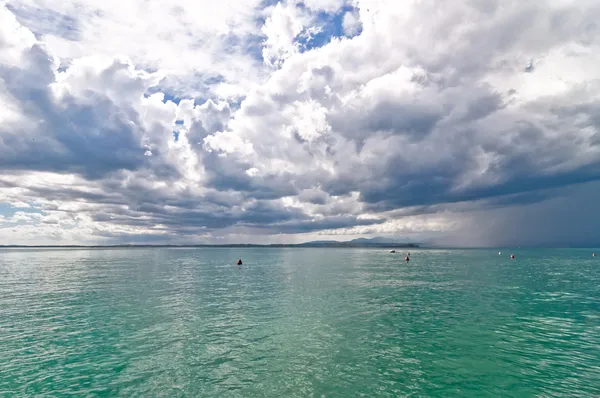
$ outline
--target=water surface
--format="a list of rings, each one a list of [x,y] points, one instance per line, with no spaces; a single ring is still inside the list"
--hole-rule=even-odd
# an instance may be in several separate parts
[[[478,397],[600,397],[600,259],[591,257],[591,250],[517,250],[515,260],[497,254],[497,250],[414,250],[408,265],[401,254],[390,254],[385,250],[361,249],[229,248],[191,249],[148,249],[40,250],[0,250],[0,396],[24,396],[241,397],[467,396]],[[241,268],[234,265],[239,256],[245,261]]]

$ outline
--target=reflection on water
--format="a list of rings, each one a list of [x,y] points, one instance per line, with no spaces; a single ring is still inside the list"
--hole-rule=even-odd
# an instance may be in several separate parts
[[[513,261],[492,250],[412,251],[411,262],[406,265],[401,254],[391,254],[384,250],[336,249],[217,249],[13,250],[0,252],[0,396],[56,395],[193,396],[466,396],[598,396],[600,392],[600,308],[597,291],[600,286],[600,264],[585,251],[521,251]],[[240,256],[245,262],[241,268],[234,264]]]

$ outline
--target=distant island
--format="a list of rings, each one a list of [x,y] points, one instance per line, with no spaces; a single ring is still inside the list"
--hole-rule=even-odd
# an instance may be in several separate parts
[[[246,244],[242,243],[238,244],[194,244],[190,245],[164,244],[128,244],[106,245],[0,245],[1,248],[135,248],[170,247],[195,248],[228,247],[232,248],[241,247],[262,247],[285,248],[382,248],[418,248],[419,244],[409,243],[401,243],[385,238],[380,238],[360,238],[347,241],[337,241],[333,240],[313,241],[295,244]]]

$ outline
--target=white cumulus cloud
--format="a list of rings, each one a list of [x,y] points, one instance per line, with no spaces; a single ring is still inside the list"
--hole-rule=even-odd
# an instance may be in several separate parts
[[[600,167],[600,64],[599,6],[596,1],[485,1],[287,0],[268,5],[261,1],[181,2],[10,0],[0,8],[0,239],[10,243],[180,243],[246,241],[276,242],[305,240],[324,236],[386,235],[415,239],[454,237],[447,243],[507,244],[514,240],[558,244],[562,237],[576,236],[581,243],[594,234],[570,234],[568,227],[549,233],[553,225],[543,217],[578,220],[564,225],[573,229],[587,224],[581,212],[593,213],[582,198],[595,197]],[[510,233],[506,222],[531,218],[525,234]]]

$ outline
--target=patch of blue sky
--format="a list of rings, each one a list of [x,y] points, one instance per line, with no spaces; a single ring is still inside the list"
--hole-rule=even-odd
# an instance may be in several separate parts
[[[176,142],[178,142],[180,134],[180,130],[184,125],[184,120],[179,119],[175,121],[175,127],[173,131],[172,131],[175,143]]]
[[[264,8],[262,9],[269,7],[274,6],[281,2],[283,0],[263,0],[260,5],[260,8]]]
[[[181,98],[174,94],[173,93],[165,92],[162,87],[158,86],[154,86],[150,88],[144,93],[144,97],[147,98],[154,94],[158,93],[162,93],[163,94],[163,98],[162,102],[166,104],[169,100],[177,105],[178,105],[183,98]]]
[[[344,36],[343,21],[344,15],[348,12],[352,12],[355,8],[351,6],[343,6],[335,14],[322,12],[317,15],[316,19],[317,23],[316,24],[319,29],[317,33],[309,35],[300,35],[297,41],[302,52],[308,51],[312,49],[321,47],[329,43],[332,39],[342,37]]]
[[[284,1],[282,0],[263,0],[258,7],[259,9],[264,10],[268,8],[276,6],[279,3]],[[256,22],[257,26],[263,26],[266,21],[266,13],[262,13],[264,14],[260,16],[255,19],[255,24]],[[304,5],[300,2],[299,6],[303,7]]]
[[[241,97],[234,99],[229,102],[229,106],[232,112],[232,113],[240,109],[241,107],[242,102],[246,99],[246,96],[241,96]],[[232,116],[229,118],[233,118],[233,114]]]
[[[253,34],[242,36],[231,34],[227,34],[224,38],[226,52],[234,53],[238,51],[250,56],[251,58],[259,63],[263,63],[264,59],[262,53],[262,48],[265,37],[260,35]],[[264,24],[264,18],[260,18],[256,20],[257,27]]]
[[[4,202],[0,202],[0,215],[6,217],[10,217],[14,214],[19,211],[26,213],[31,213],[44,214],[44,212],[38,208],[32,206],[30,207],[24,207],[14,206],[9,203]]]
[[[163,97],[162,102],[166,104],[169,100],[177,105],[179,105],[182,100],[190,99],[194,99],[194,105],[200,105],[204,103],[209,99],[216,101],[219,99],[211,93],[211,86],[217,85],[226,82],[225,77],[219,74],[213,75],[195,75],[192,80],[193,84],[189,89],[193,91],[196,94],[191,96],[185,94],[177,89],[179,82],[167,82],[149,88],[144,94],[145,98],[157,93],[162,93]]]

